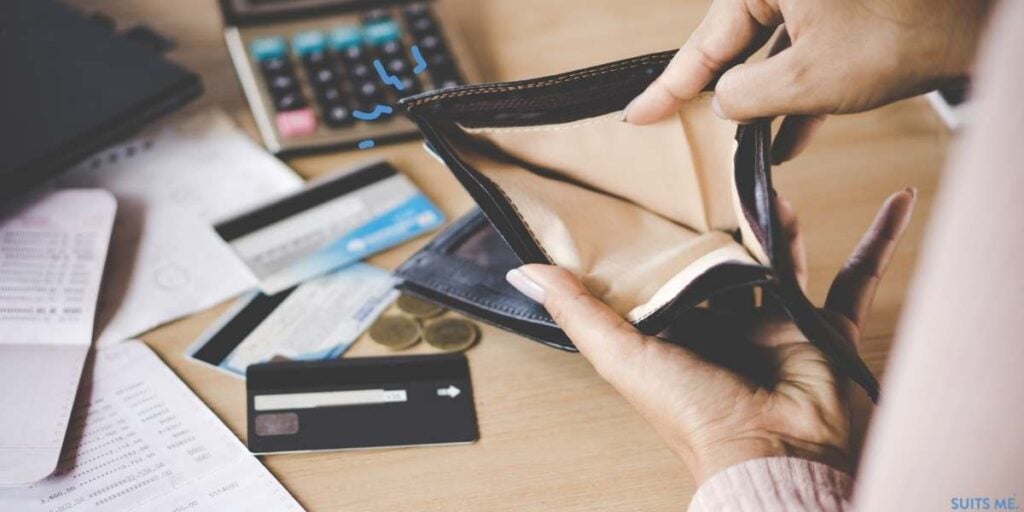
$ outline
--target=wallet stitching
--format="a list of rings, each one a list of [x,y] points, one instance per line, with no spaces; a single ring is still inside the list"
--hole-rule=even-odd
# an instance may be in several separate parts
[[[538,238],[516,205],[502,187],[493,180],[482,173],[474,171],[489,182],[502,196],[512,209],[531,238],[534,243],[549,262],[554,262],[550,255],[540,242]]]
[[[653,61],[666,61],[664,57],[647,56],[635,61],[629,61],[622,63],[610,65],[609,67],[567,74],[557,78],[522,84],[494,86],[440,93],[435,96],[414,100],[408,104],[408,108],[416,107],[427,103],[436,102],[444,99],[500,92],[510,92],[530,89],[574,81],[585,78],[589,78],[603,75],[618,71],[634,69]]]
[[[461,129],[470,134],[511,133],[544,132],[564,130],[611,120],[616,121],[620,121],[622,116],[621,111],[616,111],[610,113],[567,123],[530,126],[502,127],[468,128],[456,123]]]

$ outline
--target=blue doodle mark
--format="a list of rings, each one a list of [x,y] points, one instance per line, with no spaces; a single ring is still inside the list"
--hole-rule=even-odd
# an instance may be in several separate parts
[[[394,110],[388,105],[377,104],[371,112],[366,112],[358,110],[353,111],[352,115],[357,119],[367,121],[375,120],[384,115],[391,114]]]
[[[402,90],[404,87],[400,79],[396,76],[388,74],[381,62],[380,59],[374,59],[373,64],[377,72],[381,79],[385,84],[394,86],[398,90]]]
[[[371,139],[367,139],[367,140],[360,141],[358,144],[358,148],[361,149],[366,149],[373,148],[375,145],[375,141]]]
[[[423,57],[421,52],[417,45],[412,45],[411,52],[416,64],[413,70],[414,74],[419,74],[427,69],[427,63]]]

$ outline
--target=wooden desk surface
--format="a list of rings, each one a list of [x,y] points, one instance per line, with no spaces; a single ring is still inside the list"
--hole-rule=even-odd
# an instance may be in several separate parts
[[[311,511],[538,510],[683,510],[695,488],[685,469],[642,419],[576,355],[559,352],[488,327],[480,344],[469,351],[479,418],[480,442],[468,446],[269,456],[262,460],[303,505]],[[862,349],[872,369],[881,373],[910,277],[949,138],[943,125],[920,98],[864,114],[830,119],[804,155],[776,170],[776,185],[799,211],[809,250],[812,300],[822,303],[831,278],[887,194],[911,184],[920,188],[918,212],[877,295]],[[508,80],[552,73],[679,46],[703,16],[707,2],[675,0],[616,1],[610,0],[444,0],[453,8],[486,80]],[[72,3],[112,15],[122,27],[142,21],[179,42],[171,57],[202,74],[206,93],[195,108],[222,107],[253,135],[253,123],[222,44],[220,16],[214,0],[77,0]],[[222,306],[150,332],[142,337],[241,439],[245,439],[244,383],[182,358],[187,345],[224,310]],[[299,158],[287,162],[307,178],[370,157],[385,157],[412,177],[453,219],[472,204],[453,178],[414,143],[369,150]],[[421,239],[372,259],[377,265],[394,266],[426,241]],[[380,353],[371,342],[360,340],[348,355]]]

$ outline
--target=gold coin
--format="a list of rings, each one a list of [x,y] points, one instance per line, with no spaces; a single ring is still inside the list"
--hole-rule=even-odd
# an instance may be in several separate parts
[[[418,318],[429,318],[437,316],[446,311],[443,307],[407,294],[402,294],[397,301],[397,307],[404,312]]]
[[[479,337],[479,331],[474,323],[460,318],[445,318],[430,323],[426,326],[423,336],[427,343],[436,348],[448,352],[462,351],[473,345]]]
[[[408,317],[399,315],[385,315],[378,318],[370,327],[369,334],[374,341],[393,350],[400,350],[410,347],[419,341],[421,334],[419,324],[414,320]]]

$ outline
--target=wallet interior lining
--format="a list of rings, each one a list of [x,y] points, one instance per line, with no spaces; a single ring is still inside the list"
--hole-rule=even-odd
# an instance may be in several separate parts
[[[686,104],[674,118],[641,128],[619,121],[620,112],[562,124],[506,128],[462,128],[466,136],[487,141],[515,159],[503,161],[486,155],[470,144],[455,144],[461,159],[491,180],[505,195],[550,260],[578,274],[593,293],[631,321],[637,322],[660,308],[711,267],[729,261],[767,264],[768,260],[759,243],[750,234],[736,191],[733,169],[736,124],[716,118],[710,108],[710,96],[703,96]],[[542,168],[564,179],[543,176],[528,167]],[[742,244],[733,238],[738,229]],[[531,164],[516,165],[515,160]]]

